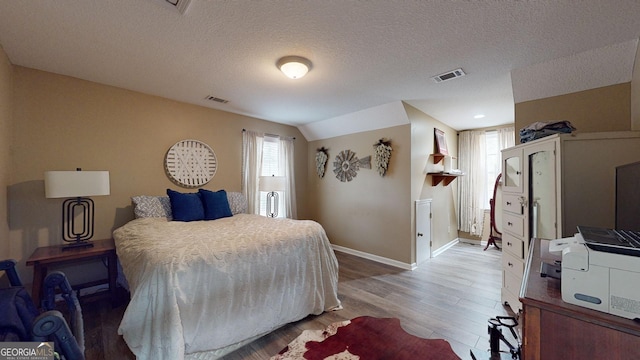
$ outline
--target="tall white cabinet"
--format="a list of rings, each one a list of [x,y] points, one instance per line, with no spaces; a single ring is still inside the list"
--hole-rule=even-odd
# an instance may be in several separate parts
[[[615,167],[640,160],[640,132],[607,132],[603,133],[568,134],[554,135],[502,150],[503,193],[502,198],[502,260],[503,278],[501,299],[517,313],[522,309],[519,296],[530,240],[534,238],[552,239],[571,236],[575,233],[577,225],[588,225],[614,228],[615,224]]]

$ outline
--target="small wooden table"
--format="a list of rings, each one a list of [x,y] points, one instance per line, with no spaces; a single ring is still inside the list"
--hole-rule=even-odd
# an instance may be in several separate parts
[[[108,264],[108,275],[109,293],[112,303],[115,303],[117,299],[116,284],[117,274],[117,258],[114,241],[113,239],[93,240],[93,247],[77,248],[67,249],[63,250],[63,245],[40,247],[36,249],[26,262],[26,266],[34,265],[34,272],[32,290],[32,297],[37,307],[41,307],[43,281],[47,274],[48,267],[53,266],[73,263],[86,260],[107,258]]]
[[[523,360],[550,359],[640,359],[640,324],[632,320],[567,303],[562,300],[560,280],[548,277],[540,277],[541,263],[543,259],[542,248],[548,249],[548,240],[532,239],[520,296],[523,307]]]

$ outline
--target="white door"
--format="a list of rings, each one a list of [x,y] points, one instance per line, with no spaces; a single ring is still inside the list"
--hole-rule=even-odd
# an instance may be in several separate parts
[[[557,225],[557,220],[556,169],[555,142],[546,142],[525,149],[525,155],[528,159],[529,167],[529,229],[528,233],[530,238],[556,239],[561,235]]]
[[[416,209],[415,213],[416,219],[416,266],[431,258],[431,199],[416,200]]]
[[[521,193],[523,190],[523,181],[522,176],[523,172],[522,165],[523,167],[522,154],[522,147],[515,147],[502,150],[502,177],[503,191]]]

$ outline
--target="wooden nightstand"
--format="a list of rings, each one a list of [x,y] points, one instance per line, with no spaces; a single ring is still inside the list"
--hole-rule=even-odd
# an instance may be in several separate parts
[[[100,240],[91,241],[95,246],[88,248],[79,248],[63,250],[63,245],[40,247],[36,249],[26,262],[27,266],[34,266],[34,273],[32,289],[32,297],[37,307],[41,307],[43,281],[47,274],[47,270],[49,266],[54,266],[73,263],[86,260],[107,258],[108,264],[108,279],[88,284],[73,286],[76,289],[105,283],[109,283],[109,288],[108,295],[111,299],[112,304],[117,304],[117,298],[116,284],[117,274],[117,257],[113,238]]]

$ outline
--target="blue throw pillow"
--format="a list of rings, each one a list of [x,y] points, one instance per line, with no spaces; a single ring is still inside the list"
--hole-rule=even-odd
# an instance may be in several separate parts
[[[195,221],[204,219],[204,208],[199,193],[181,193],[167,188],[167,194],[170,200],[173,220],[178,221]]]
[[[215,192],[203,189],[200,189],[199,192],[203,204],[204,210],[204,220],[213,220],[226,217],[230,217],[233,215],[230,208],[226,191],[222,190]]]

